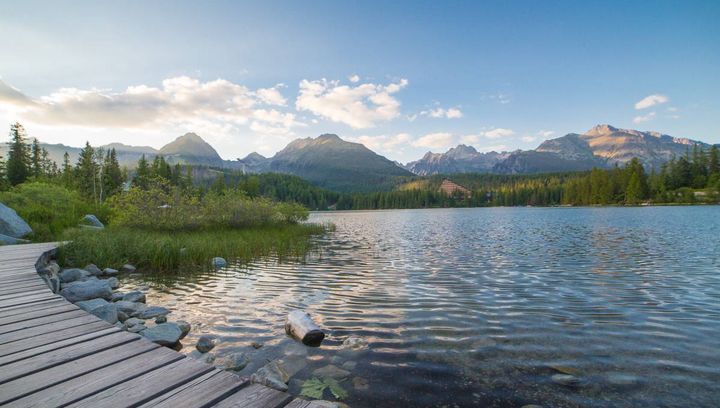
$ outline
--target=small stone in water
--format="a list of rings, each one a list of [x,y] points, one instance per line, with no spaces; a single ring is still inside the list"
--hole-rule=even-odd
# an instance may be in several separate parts
[[[220,257],[214,257],[211,262],[214,267],[217,268],[222,268],[226,266],[227,265],[227,261],[224,258]]]
[[[261,343],[253,341],[251,344],[252,347],[256,349],[263,347],[263,343]]]
[[[146,299],[145,294],[139,291],[133,291],[125,294],[122,299],[123,300],[131,302],[145,303]]]
[[[357,337],[351,336],[353,337],[348,337],[343,343],[343,347],[346,348],[354,350],[359,350],[367,347],[369,345],[368,344],[367,340]]]
[[[125,273],[131,273],[136,271],[136,267],[130,264],[126,264],[122,266],[120,270]]]
[[[104,268],[102,272],[103,275],[112,276],[116,275],[120,272],[116,269],[110,268]]]
[[[199,338],[197,343],[196,345],[196,349],[202,353],[205,353],[211,350],[215,347],[215,340],[212,336],[204,335]]]
[[[222,368],[226,370],[239,371],[243,369],[248,365],[250,361],[248,357],[243,353],[233,353],[222,358],[221,362]]]
[[[572,375],[564,374],[556,374],[551,377],[552,381],[556,383],[561,385],[574,387],[580,385],[580,380],[576,377]]]
[[[106,280],[112,289],[116,289],[120,287],[120,284],[118,279],[114,277],[112,277]]]
[[[352,380],[353,385],[354,389],[359,390],[367,390],[369,387],[369,382],[367,379],[360,377],[354,377]]]
[[[167,321],[167,317],[163,315],[164,316],[159,316],[155,319],[155,323],[158,324],[166,323]]]
[[[357,364],[357,362],[353,361],[347,361],[341,365],[342,368],[348,370],[348,371],[352,371],[356,368]]]
[[[342,369],[334,365],[329,365],[324,367],[317,369],[313,371],[313,375],[320,377],[332,378],[336,380],[341,380],[346,378],[350,375],[349,371]]]
[[[178,320],[176,323],[180,328],[182,331],[181,339],[182,339],[190,332],[191,328],[191,327],[190,323],[182,320]]]

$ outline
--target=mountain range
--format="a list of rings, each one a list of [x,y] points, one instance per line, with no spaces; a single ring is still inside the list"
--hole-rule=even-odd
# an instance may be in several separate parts
[[[315,138],[295,139],[271,158],[253,152],[244,158],[235,160],[223,160],[214,148],[195,133],[187,133],[158,150],[148,146],[130,146],[118,143],[100,146],[105,149],[115,148],[121,165],[133,168],[143,154],[149,158],[162,154],[169,162],[235,169],[248,173],[277,172],[297,175],[319,186],[338,191],[370,191],[392,186],[397,178],[418,175],[473,173],[517,174],[587,170],[596,167],[607,168],[617,164],[621,165],[636,157],[648,168],[656,168],[674,156],[680,156],[696,145],[707,149],[710,145],[699,141],[651,132],[623,129],[604,124],[596,126],[581,135],[573,133],[542,142],[535,150],[481,153],[471,146],[460,145],[442,153],[427,152],[421,159],[403,165],[381,156],[359,143],[348,142],[333,134],[325,134]],[[59,144],[42,144],[55,162],[62,163],[64,153],[68,152],[71,162],[76,162],[80,149]],[[1,145],[0,155],[6,156],[7,145]]]

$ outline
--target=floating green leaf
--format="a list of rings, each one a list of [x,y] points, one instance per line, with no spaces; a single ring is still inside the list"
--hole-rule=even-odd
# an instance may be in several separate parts
[[[339,400],[347,398],[348,394],[336,380],[331,378],[325,378],[321,379],[314,377],[304,382],[301,388],[300,395],[306,397],[314,399],[322,399],[325,388],[328,388],[335,398]]]
[[[324,378],[324,382],[329,388],[331,392],[335,397],[336,399],[341,400],[347,398],[348,394],[340,385],[337,381],[331,378]]]

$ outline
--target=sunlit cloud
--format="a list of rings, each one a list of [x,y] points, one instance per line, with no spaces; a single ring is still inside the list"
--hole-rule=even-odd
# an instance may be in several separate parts
[[[646,97],[639,101],[635,105],[635,109],[640,110],[648,108],[656,105],[665,103],[669,101],[669,97],[665,95],[658,94],[654,94]]]
[[[637,124],[646,122],[650,121],[656,117],[656,113],[655,112],[651,112],[645,115],[637,116],[633,118],[633,122]]]

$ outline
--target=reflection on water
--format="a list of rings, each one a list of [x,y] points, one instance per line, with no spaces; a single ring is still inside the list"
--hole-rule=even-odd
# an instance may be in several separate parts
[[[268,361],[280,357],[292,341],[284,336],[284,317],[291,308],[306,309],[329,334],[321,348],[309,350],[308,366],[290,383],[292,392],[319,367],[331,364],[350,369],[351,375],[341,384],[350,394],[346,402],[353,407],[398,406],[519,406],[532,403],[547,406],[713,406],[720,398],[720,207],[540,209],[528,208],[413,210],[313,214],[312,221],[336,223],[337,230],[320,239],[320,252],[306,261],[279,264],[271,259],[214,273],[188,273],[168,282],[150,276],[125,278],[126,287],[152,282],[147,302],[168,306],[174,311],[170,318],[190,320],[194,326],[183,351],[189,352],[199,335],[209,333],[219,336],[218,354],[244,350],[253,361],[241,374],[249,375]],[[343,351],[341,343],[350,335],[369,340],[369,348],[359,351]],[[557,374],[573,375],[578,381],[564,382]],[[255,351],[250,342],[262,342],[265,346]]]

